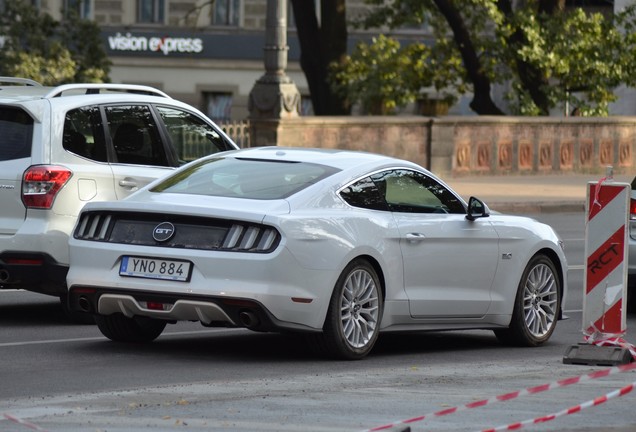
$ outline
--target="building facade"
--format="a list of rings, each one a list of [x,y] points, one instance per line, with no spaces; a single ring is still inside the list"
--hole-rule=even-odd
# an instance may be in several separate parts
[[[196,106],[217,122],[242,120],[248,117],[248,98],[254,84],[264,74],[264,55],[267,0],[31,0],[33,4],[57,19],[72,8],[84,18],[94,20],[101,28],[107,54],[112,62],[110,78],[113,82],[149,85],[161,89],[176,98]],[[299,64],[300,51],[291,6],[287,7],[288,42],[289,47],[286,73],[296,85],[302,97],[301,115],[312,115],[312,111],[307,83]],[[635,0],[619,0],[612,2],[601,0],[567,0],[566,5],[611,13]],[[617,89],[620,100],[611,106],[610,115],[636,115],[636,100],[633,89]],[[428,34],[426,27],[393,31],[400,39],[426,38]],[[355,18],[365,11],[364,0],[347,0],[347,19]],[[448,114],[463,115],[474,115],[468,106],[470,95],[464,95]],[[367,32],[349,28],[349,46],[353,47],[359,40],[368,40],[378,32]],[[492,96],[504,106],[503,89],[495,88]],[[407,107],[403,112],[408,114],[421,112],[415,107]],[[554,109],[554,116],[563,116],[564,109]],[[315,0],[317,14],[319,19],[319,0]]]
[[[110,78],[113,82],[149,85],[161,89],[176,98],[198,107],[216,121],[242,120],[248,116],[248,96],[255,83],[264,74],[263,53],[265,38],[267,0],[35,0],[34,4],[57,19],[70,9],[78,11],[83,18],[94,20],[101,28],[107,54],[112,62]],[[312,115],[308,86],[299,64],[300,51],[295,32],[293,13],[288,5],[288,62],[286,72],[302,93],[301,114]],[[347,16],[355,16],[364,7],[363,0],[347,1]]]

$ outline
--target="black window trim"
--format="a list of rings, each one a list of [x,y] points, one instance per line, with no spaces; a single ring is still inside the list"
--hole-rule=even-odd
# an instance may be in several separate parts
[[[341,187],[336,192],[338,198],[346,205],[351,208],[362,209],[370,211],[393,212],[387,202],[387,210],[372,209],[364,207],[357,207],[350,204],[343,198],[341,194],[343,190],[360,181],[368,177],[369,178],[379,173],[398,170],[409,171],[420,174],[437,183],[454,196],[463,207],[465,212],[467,211],[467,205],[463,199],[445,183],[424,171],[419,170],[412,167],[398,166],[392,166],[375,170],[360,176]],[[425,212],[420,214],[426,214]]]

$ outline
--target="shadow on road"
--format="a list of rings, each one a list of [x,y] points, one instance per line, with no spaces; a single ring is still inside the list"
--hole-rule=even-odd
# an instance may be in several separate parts
[[[107,340],[87,342],[73,346],[75,350],[96,353],[112,358],[134,358],[143,364],[147,361],[189,363],[200,361],[205,363],[216,362],[239,361],[243,363],[261,363],[265,362],[286,363],[322,360],[332,362],[338,362],[316,351],[309,341],[301,335],[291,334],[257,333],[240,330],[219,330],[217,334],[203,331],[199,334],[172,335],[167,331],[158,339],[151,343],[143,344],[118,343]],[[488,350],[502,348],[492,332],[481,332],[449,332],[397,334],[381,335],[375,347],[367,359],[381,359],[388,356],[459,353],[463,352],[467,355],[473,355],[475,349]]]
[[[41,299],[33,300],[29,299],[23,300],[8,300],[0,291],[0,326],[5,327],[41,326],[43,324],[71,324],[65,315],[61,306],[59,299],[55,297],[41,296]]]

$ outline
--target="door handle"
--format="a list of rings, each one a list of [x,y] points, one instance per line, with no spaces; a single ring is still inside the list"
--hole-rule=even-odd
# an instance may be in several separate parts
[[[423,240],[427,237],[424,234],[420,233],[409,233],[405,235],[407,241],[412,242],[418,242]]]
[[[119,186],[133,190],[137,189],[138,188],[138,184],[136,181],[127,179],[124,179],[119,181]]]

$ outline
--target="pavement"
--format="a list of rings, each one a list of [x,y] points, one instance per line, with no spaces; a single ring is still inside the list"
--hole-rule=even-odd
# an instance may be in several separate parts
[[[471,196],[479,198],[487,204],[491,210],[507,213],[515,213],[519,214],[536,213],[576,212],[584,210],[588,183],[600,181],[605,175],[593,174],[527,174],[529,175],[467,176],[447,176],[441,178],[466,200]],[[631,184],[634,175],[615,175],[613,181]]]

